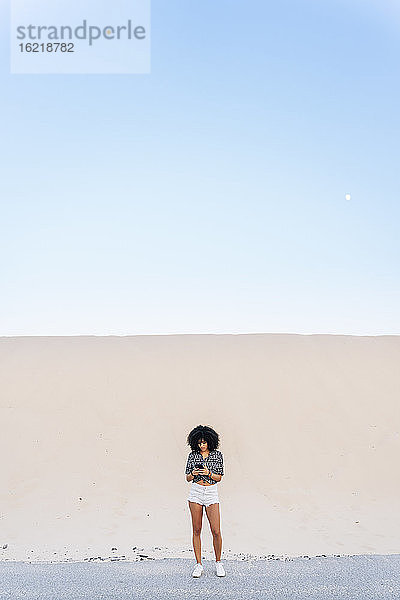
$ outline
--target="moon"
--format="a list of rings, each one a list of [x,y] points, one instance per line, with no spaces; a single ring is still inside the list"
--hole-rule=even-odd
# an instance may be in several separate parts
[[[345,196],[345,198],[347,201],[351,200],[351,195],[350,193],[346,193]]]

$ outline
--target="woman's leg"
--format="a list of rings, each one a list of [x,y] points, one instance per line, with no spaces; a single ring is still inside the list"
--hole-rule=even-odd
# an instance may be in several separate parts
[[[206,513],[210,526],[211,531],[213,536],[213,544],[215,555],[216,561],[220,561],[221,557],[222,549],[222,537],[220,529],[220,516],[219,503],[214,503],[207,507],[206,508]]]
[[[195,556],[197,563],[201,563],[201,534],[202,524],[203,510],[203,506],[197,503],[189,501],[189,506],[191,514],[192,519],[193,539],[193,547]]]

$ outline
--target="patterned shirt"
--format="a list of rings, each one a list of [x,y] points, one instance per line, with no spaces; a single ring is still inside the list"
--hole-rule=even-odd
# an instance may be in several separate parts
[[[212,473],[222,475],[224,474],[223,455],[219,450],[214,450],[209,452],[209,455],[205,458],[201,455],[200,451],[194,452],[190,452],[188,456],[185,472],[186,474],[190,474],[195,467],[195,465],[200,463],[205,465]],[[203,475],[199,474],[194,476],[193,482],[196,483],[201,480],[207,483],[213,484],[218,483],[207,475]]]

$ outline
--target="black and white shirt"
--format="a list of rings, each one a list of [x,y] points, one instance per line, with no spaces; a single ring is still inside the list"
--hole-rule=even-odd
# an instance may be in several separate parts
[[[224,474],[223,455],[219,450],[214,450],[209,452],[209,454],[205,459],[200,452],[190,452],[188,456],[185,473],[190,475],[196,464],[202,464],[211,471],[211,473],[222,475]],[[208,476],[199,474],[194,476],[193,482],[196,483],[201,480],[207,483],[213,484],[218,483]]]

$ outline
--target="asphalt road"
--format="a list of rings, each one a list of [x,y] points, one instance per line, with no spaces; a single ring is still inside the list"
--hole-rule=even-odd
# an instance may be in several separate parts
[[[44,563],[0,562],[0,598],[16,600],[126,600],[130,599],[157,600],[193,599],[212,600],[230,599],[239,600],[265,599],[272,600],[332,600],[336,599],[357,600],[399,600],[400,596],[400,555],[369,555],[361,556],[296,558],[288,560],[223,561],[227,577],[219,578],[215,575],[213,561],[202,561],[206,572],[198,579],[191,578],[191,572],[195,562],[185,559],[146,560],[139,562],[118,561],[114,562]]]

